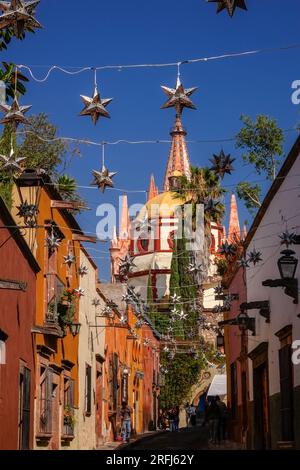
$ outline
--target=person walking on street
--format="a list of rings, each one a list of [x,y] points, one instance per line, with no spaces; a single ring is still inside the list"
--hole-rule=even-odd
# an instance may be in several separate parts
[[[195,404],[191,404],[190,409],[190,421],[192,426],[196,426],[196,416],[197,410],[195,406],[193,405]]]
[[[220,440],[226,440],[227,436],[227,428],[228,412],[226,404],[221,400],[219,396],[216,396],[216,401],[220,411],[219,428],[219,434]]]
[[[186,427],[188,428],[190,423],[191,411],[189,403],[186,403],[185,409],[186,417]]]
[[[169,424],[169,428],[170,432],[174,432],[176,430],[175,427],[175,418],[176,420],[175,409],[173,408],[169,410],[168,414]]]
[[[123,401],[122,404],[121,413],[122,433],[122,438],[123,442],[128,442],[130,441],[131,433],[131,409],[128,405],[126,401]]]
[[[180,413],[180,408],[178,405],[175,409],[175,419],[174,423],[175,427],[175,431],[178,431],[179,429]]]
[[[214,444],[220,443],[219,429],[220,421],[220,409],[217,403],[216,398],[214,398],[211,402],[208,412],[209,427],[210,441]]]

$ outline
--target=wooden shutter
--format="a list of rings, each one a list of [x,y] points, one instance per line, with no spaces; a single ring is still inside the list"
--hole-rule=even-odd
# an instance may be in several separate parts
[[[46,372],[46,379],[45,377],[46,384],[45,405],[44,403],[45,409],[44,408],[45,423],[45,432],[50,433],[52,432],[52,400],[53,378],[53,373],[51,368],[48,368]]]
[[[294,437],[293,412],[293,379],[292,372],[291,351],[291,347],[292,346],[288,345],[279,350],[280,381],[281,395],[281,415],[282,437],[282,441],[293,441]]]
[[[91,371],[91,367],[88,365],[86,365],[86,410],[85,410],[87,415],[90,415],[91,413],[91,401],[92,389],[91,378],[92,380]]]
[[[21,414],[20,431],[20,450],[29,450],[30,444],[30,414],[31,382],[31,373],[28,368],[24,367],[20,375],[21,382],[20,397]]]

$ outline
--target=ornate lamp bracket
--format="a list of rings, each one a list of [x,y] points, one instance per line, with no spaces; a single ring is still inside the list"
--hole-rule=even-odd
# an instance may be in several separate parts
[[[252,310],[257,309],[259,310],[259,314],[266,319],[266,323],[270,323],[270,305],[269,301],[255,301],[248,303],[244,303],[240,305],[240,309],[244,311],[245,310]]]
[[[263,287],[264,286],[273,288],[274,287],[283,287],[285,290],[285,294],[293,298],[293,302],[294,304],[298,304],[298,280],[297,278],[289,279],[291,278],[288,278],[284,279],[280,279],[272,280],[270,279],[262,282]]]

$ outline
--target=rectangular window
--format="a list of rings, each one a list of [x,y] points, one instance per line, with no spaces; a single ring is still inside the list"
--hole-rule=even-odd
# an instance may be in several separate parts
[[[279,350],[280,383],[281,395],[281,417],[282,439],[284,441],[293,441],[294,439],[293,396],[293,373],[291,356],[292,352],[290,343]]]
[[[63,434],[67,436],[74,436],[74,380],[64,376],[64,421],[63,425],[64,427]]]
[[[39,432],[43,434],[51,434],[52,430],[52,396],[53,384],[52,369],[48,367],[41,366],[40,373],[39,398]]]
[[[238,394],[237,385],[237,367],[236,363],[232,363],[230,367],[231,371],[231,415],[234,420],[237,416],[237,392]]]
[[[87,364],[86,363],[85,378],[85,412],[86,416],[90,416],[91,414],[91,407],[92,389],[92,385],[91,381],[92,377],[92,367]]]
[[[6,344],[4,340],[0,339],[0,365],[5,365],[6,363]]]
[[[19,380],[19,450],[29,450],[30,444],[30,401],[31,393],[30,395],[31,385],[31,373],[29,369],[23,366],[22,366],[20,371]]]

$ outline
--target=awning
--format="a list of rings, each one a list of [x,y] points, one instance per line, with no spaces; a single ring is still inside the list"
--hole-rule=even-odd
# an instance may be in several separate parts
[[[215,375],[214,377],[207,393],[207,396],[223,396],[227,395],[227,376],[225,375]]]

